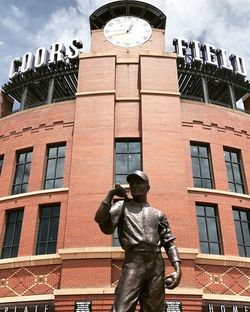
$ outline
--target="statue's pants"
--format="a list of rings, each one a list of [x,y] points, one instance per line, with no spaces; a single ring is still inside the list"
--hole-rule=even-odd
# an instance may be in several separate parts
[[[125,260],[122,269],[122,274],[115,292],[115,300],[111,310],[111,312],[134,312],[138,301],[140,302],[141,311],[146,312],[162,312],[164,308],[165,288],[164,284],[165,268],[161,252],[137,251],[133,250],[125,253]]]

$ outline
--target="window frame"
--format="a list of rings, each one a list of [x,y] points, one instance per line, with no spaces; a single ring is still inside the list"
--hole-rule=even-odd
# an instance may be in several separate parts
[[[245,208],[237,207],[233,207],[232,211],[233,215],[236,236],[239,255],[241,257],[250,257],[250,210]],[[248,230],[248,235],[246,238],[246,234],[244,229],[243,228],[243,224],[247,224]],[[246,220],[243,219],[242,216],[243,213],[246,213]],[[238,213],[238,219],[235,218],[235,213],[233,213],[237,211]],[[242,242],[241,244],[239,237],[241,236]],[[240,233],[237,232],[240,227]],[[236,225],[239,224],[239,227]],[[246,250],[249,249],[249,252]],[[247,241],[249,241],[248,245]]]
[[[142,143],[140,138],[129,138],[123,139],[118,138],[120,139],[116,139],[114,143],[114,179],[115,183],[123,184],[127,184],[127,182],[125,179],[126,176],[133,171],[135,170],[131,169],[130,171],[129,166],[129,160],[128,160],[130,155],[139,155],[140,157],[140,168],[134,169],[137,170],[142,170],[143,166],[142,155]],[[138,143],[140,144],[140,148],[139,152],[130,152],[129,150],[129,146],[127,147],[127,151],[125,152],[117,152],[117,143],[122,143],[127,144],[134,143]],[[117,173],[117,155],[127,155],[126,160],[127,173]],[[125,183],[121,183],[121,180],[117,178],[119,177],[117,176],[123,176],[124,178],[122,182],[124,182]]]
[[[46,147],[46,160],[44,174],[43,189],[50,189],[59,188],[63,187],[64,179],[65,162],[66,156],[67,143],[65,142],[62,142],[58,143],[48,144]],[[48,165],[50,160],[55,160],[55,166],[53,167],[54,173],[52,178],[47,178],[48,170]],[[64,159],[63,164],[63,169],[62,176],[58,177],[56,175],[58,164],[59,159]],[[53,148],[57,148],[56,157],[49,157],[50,149],[52,149]],[[64,156],[58,156],[59,148],[61,147],[65,147],[65,149]],[[46,187],[46,183],[49,181],[52,181],[53,187]],[[60,180],[62,181],[60,186],[56,186],[56,184],[58,180]]]
[[[1,253],[1,259],[3,259],[17,257],[18,255],[20,240],[22,228],[23,218],[24,212],[24,208],[19,208],[17,209],[7,210],[5,214],[5,230],[2,244]],[[9,255],[3,257],[4,252],[5,253],[4,249],[8,249],[6,248],[10,248]],[[7,244],[8,239],[7,237],[8,233],[10,234],[11,238],[11,243]],[[16,214],[15,216],[15,220],[13,221],[9,220],[11,219],[11,214]],[[15,243],[14,241],[17,234],[18,234],[17,242]],[[13,229],[11,230],[11,225],[13,225]],[[19,223],[20,225],[18,229],[18,227]]]
[[[39,216],[37,233],[36,244],[35,254],[38,255],[48,254],[52,254],[56,253],[58,240],[59,226],[61,208],[61,204],[59,203],[50,203],[52,204],[40,205],[39,208]],[[51,228],[51,224],[53,224],[52,220],[56,220],[56,237],[54,240],[50,239],[49,238]],[[43,209],[49,209],[50,207],[50,211],[49,216],[42,216]],[[51,243],[55,245],[53,251],[53,252],[48,251],[49,247]],[[45,234],[41,231],[45,228],[46,230],[46,240],[40,238]],[[41,252],[39,249],[39,247],[40,249],[42,244],[45,244],[45,252]],[[53,208],[57,208],[58,210],[58,215],[53,215]],[[46,228],[46,220],[48,220],[48,224]],[[44,221],[45,219],[45,223],[43,223]]]
[[[210,144],[209,143],[193,141],[190,141],[190,145],[189,145],[191,160],[192,173],[193,183],[194,187],[203,188],[214,189],[215,187],[214,176],[213,172],[212,159]],[[210,178],[204,177],[203,178],[202,171],[201,159],[207,159],[209,168]],[[199,166],[200,176],[196,176],[194,175],[193,162],[193,158],[198,159]],[[202,147],[207,149],[207,157],[203,156],[200,156],[200,148]],[[196,156],[192,155],[192,151],[191,148],[195,145],[198,149],[198,156]],[[210,181],[211,185],[211,187],[205,186],[204,180],[205,181]],[[200,185],[196,186],[195,178],[200,180]]]
[[[11,194],[14,195],[28,192],[29,177],[30,177],[31,168],[33,153],[33,146],[32,148],[28,148],[24,150],[20,150],[16,151],[16,157],[15,170],[14,177],[12,185],[12,190]],[[18,176],[19,168],[21,168],[21,166],[24,166],[21,176],[22,176],[20,183],[16,183],[18,179]],[[23,181],[25,176],[25,169],[26,169],[29,164],[29,171],[27,177],[27,182]],[[23,162],[19,160],[20,155],[23,155],[21,154],[25,154],[25,161]],[[18,192],[14,192],[14,188],[16,187],[19,186],[19,190]],[[27,156],[30,152],[30,155],[31,153],[30,160],[27,161]],[[22,191],[22,189],[25,184],[26,186],[26,190],[24,191]]]
[[[221,231],[218,212],[218,208],[217,204],[196,202],[195,205],[196,212],[196,216],[198,231],[199,244],[200,248],[200,252],[203,253],[208,254],[223,255],[223,248]],[[208,235],[212,235],[211,232],[214,236],[214,231],[210,230],[209,229],[209,224],[208,220],[213,220],[211,219],[215,220],[213,225],[217,228],[216,229],[217,240],[211,240]],[[211,252],[212,244],[217,245],[218,245],[218,251],[219,249],[219,253]],[[208,211],[206,211],[206,208],[213,208],[214,214],[214,216],[210,216],[208,215]],[[198,212],[198,208],[199,206],[204,208],[204,215],[199,215]],[[201,228],[200,225],[200,220],[202,217],[205,221],[205,228]],[[202,243],[207,244],[208,250],[208,252],[205,252],[202,246]],[[201,237],[200,233],[203,233],[201,234],[207,237],[207,239],[206,240]]]
[[[226,168],[227,179],[229,191],[240,194],[246,194],[247,190],[246,183],[246,181],[244,173],[244,168],[242,158],[241,150],[224,146],[223,149],[225,166]],[[239,175],[241,179],[241,182],[236,182],[234,167],[234,163],[235,164],[239,166]],[[233,178],[233,181],[229,180],[228,170],[227,163],[229,163],[231,168],[231,174]],[[236,154],[238,162],[236,162],[232,161],[232,153]],[[230,155],[230,161],[226,160],[225,156],[225,152],[228,152]],[[240,185],[242,188],[243,192],[238,192],[236,187]],[[231,190],[230,185],[232,185],[234,186],[234,190]]]

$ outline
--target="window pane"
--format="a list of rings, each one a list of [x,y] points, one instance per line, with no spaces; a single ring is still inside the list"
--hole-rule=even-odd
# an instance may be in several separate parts
[[[229,190],[233,192],[237,191],[236,190],[236,187],[234,183],[229,183]]]
[[[227,171],[228,181],[233,181],[233,174],[232,170],[231,163],[226,163],[226,167]]]
[[[205,218],[203,217],[199,217],[198,220],[199,235],[200,241],[207,241],[208,239],[207,231],[206,227]]]
[[[133,154],[129,155],[129,167],[128,172],[132,172],[136,170],[140,170],[141,169],[141,165],[140,161],[141,159],[140,154]]]
[[[192,158],[192,162],[193,176],[196,177],[201,177],[200,167],[200,163],[198,158]]]
[[[235,163],[239,162],[237,153],[233,152],[231,152],[231,158],[232,162],[236,162]]]
[[[51,207],[50,206],[48,207],[43,207],[41,210],[41,218],[46,218],[47,216],[47,218],[51,216]]]
[[[49,148],[48,157],[51,158],[56,158],[57,156],[57,147],[51,147]]]
[[[63,185],[63,179],[62,178],[60,179],[56,179],[54,182],[54,188],[61,188]]]
[[[210,178],[211,175],[210,174],[209,162],[208,159],[206,159],[202,158],[201,161],[201,169],[202,177],[205,178]]]
[[[58,229],[58,225],[59,219],[57,218],[55,218],[51,220],[50,231],[48,240],[49,238],[50,242],[51,240],[55,241],[53,240],[57,240]]]
[[[197,205],[196,207],[197,215],[200,216],[205,216],[205,213],[204,206],[201,206]]]
[[[230,161],[230,153],[228,151],[224,151],[224,157],[226,161]]]
[[[245,211],[239,211],[240,217],[241,220],[244,221],[248,221],[247,212]]]
[[[200,245],[201,253],[209,253],[209,250],[208,243],[202,242],[200,242]]]
[[[215,217],[215,211],[214,207],[208,206],[206,206],[206,215],[209,217]]]
[[[11,255],[9,256],[13,257],[17,257],[18,253],[18,247],[16,246],[14,246],[11,251]]]
[[[127,179],[126,181],[127,174],[123,175],[116,175],[116,178],[115,183],[120,184],[127,184]]]
[[[127,156],[128,155],[122,154],[117,154],[116,157],[116,174],[120,174],[125,173],[123,174],[128,174]]]
[[[27,165],[26,163],[24,170],[24,174],[22,183],[27,183],[29,178],[30,170],[30,163],[28,163]]]
[[[198,147],[193,145],[190,146],[191,156],[198,156]]]
[[[47,180],[45,183],[45,189],[55,188],[54,187],[54,180]]]
[[[245,257],[246,255],[246,251],[244,247],[245,246],[238,246],[239,250],[239,254],[241,257]]]
[[[212,188],[212,184],[211,180],[207,179],[203,179],[202,182],[203,180],[203,187],[206,188],[210,188],[211,189]]]
[[[60,206],[53,206],[51,210],[51,216],[53,216],[56,217],[54,216],[59,217],[60,211]]]
[[[18,245],[19,243],[21,230],[22,224],[23,223],[19,222],[16,224],[15,231],[13,239],[13,243],[14,245]]]
[[[20,192],[20,186],[18,185],[19,186],[15,186],[14,185],[12,194],[19,194]]]
[[[11,255],[11,248],[9,247],[4,247],[2,251],[1,259],[2,258],[9,258]]]
[[[20,163],[24,163],[25,162],[26,154],[27,153],[20,153],[17,158],[17,162]]]
[[[116,153],[128,153],[128,143],[126,142],[117,142],[116,145]]]
[[[236,192],[239,193],[244,193],[244,190],[242,185],[238,184],[236,184]]]
[[[202,182],[203,181],[199,178],[194,178],[194,186],[197,187],[203,187]]]
[[[59,146],[58,151],[58,157],[65,157],[66,146]]]
[[[240,222],[236,221],[235,220],[235,224],[237,237],[238,244],[243,244],[243,239],[241,226]]]
[[[250,257],[250,247],[246,247],[246,256],[249,257]]]
[[[242,225],[243,234],[244,238],[244,244],[248,246],[250,246],[250,237],[249,228],[249,224],[245,222],[243,222]]]
[[[220,249],[219,244],[215,243],[210,243],[210,253],[212,254],[216,254],[220,255]]]
[[[207,221],[208,231],[209,241],[212,242],[218,242],[218,235],[217,230],[216,219],[212,218],[208,218]]]
[[[48,243],[47,255],[48,254],[55,253],[56,251],[56,243],[55,242],[52,242]]]
[[[50,178],[54,178],[55,174],[56,159],[51,159],[49,160],[48,161],[46,174],[46,178],[48,179]]]
[[[36,254],[46,254],[46,244],[44,243],[40,243],[39,245],[38,243],[37,250]]]
[[[132,153],[140,153],[140,144],[141,146],[140,142],[134,142],[132,143],[133,142],[129,143],[129,152]]]
[[[27,192],[27,189],[28,185],[26,184],[22,184],[21,187],[21,193],[23,193]]]
[[[15,169],[17,170],[16,173],[15,183],[13,184],[18,184],[22,183],[23,174],[24,170],[24,165],[17,165],[19,166]]]
[[[14,223],[9,223],[11,224],[8,224],[6,228],[6,232],[5,236],[4,245],[8,246],[12,244],[13,235],[14,231],[15,225]]]
[[[26,155],[26,163],[29,162],[31,162],[32,158],[32,152],[27,152]]]
[[[240,183],[242,182],[240,171],[240,166],[237,164],[233,164],[233,170],[234,174],[235,182]]]
[[[64,173],[64,158],[59,158],[57,161],[56,175],[55,176],[56,178],[60,178],[63,177]]]
[[[237,220],[239,220],[240,216],[239,213],[241,213],[237,210],[233,210],[234,219]]]
[[[201,157],[208,157],[208,151],[207,147],[200,146],[199,149],[199,153]]]
[[[49,219],[42,219],[40,223],[39,233],[38,237],[38,241],[41,242],[47,241],[48,233]]]

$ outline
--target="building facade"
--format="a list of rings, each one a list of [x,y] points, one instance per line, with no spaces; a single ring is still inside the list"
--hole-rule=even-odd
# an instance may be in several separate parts
[[[236,68],[230,69],[204,61],[195,61],[177,53],[165,52],[165,33],[166,17],[159,9],[140,1],[117,1],[99,8],[90,16],[91,38],[91,51],[76,56],[76,50],[81,46],[80,41],[74,39],[70,57],[65,58],[64,47],[57,43],[50,55],[43,49],[38,50],[34,58],[29,52],[12,64],[10,82],[3,86],[0,101],[0,230],[1,234],[0,287],[0,311],[8,312],[53,311],[109,311],[113,300],[115,287],[119,278],[124,252],[118,245],[116,236],[103,235],[94,220],[95,212],[108,191],[117,183],[126,184],[125,175],[136,169],[142,169],[149,175],[151,187],[148,201],[167,215],[182,259],[183,275],[180,286],[172,291],[166,290],[166,311],[246,312],[250,310],[250,229],[250,103],[249,99],[250,85]],[[129,16],[146,22],[133,33],[134,20],[129,20]],[[244,110],[239,110],[236,105],[239,100],[243,102]],[[12,111],[16,101],[20,103],[19,111]],[[172,271],[165,255],[167,272]],[[184,39],[182,52],[189,47]],[[210,56],[216,54],[210,49]]]

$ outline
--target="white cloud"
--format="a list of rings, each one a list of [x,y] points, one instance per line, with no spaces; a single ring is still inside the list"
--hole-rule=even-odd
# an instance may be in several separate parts
[[[11,5],[11,10],[13,14],[16,18],[20,18],[24,17],[25,14],[24,11],[20,10],[17,6]]]

